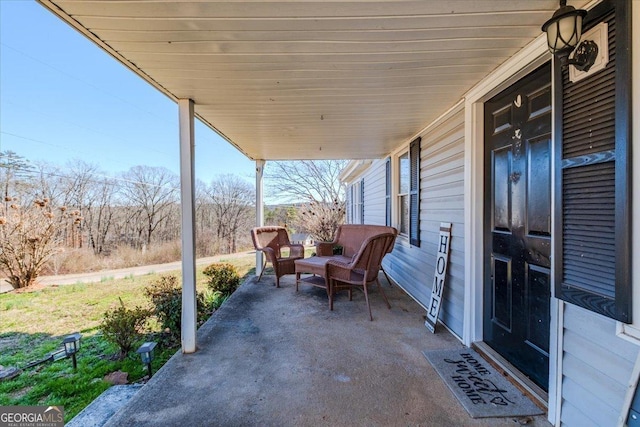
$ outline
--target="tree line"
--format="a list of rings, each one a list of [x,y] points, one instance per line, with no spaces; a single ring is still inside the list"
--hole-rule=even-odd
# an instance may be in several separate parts
[[[0,180],[4,201],[0,223],[2,227],[0,239],[0,253],[16,252],[13,264],[44,254],[38,247],[44,243],[38,233],[44,233],[42,226],[48,224],[56,230],[50,237],[50,252],[59,247],[88,250],[97,256],[107,256],[116,248],[126,246],[143,251],[154,245],[180,240],[180,201],[179,176],[167,168],[139,165],[119,174],[110,174],[100,169],[98,165],[75,159],[63,167],[45,162],[34,163],[11,151],[0,152]],[[317,240],[330,240],[337,225],[344,221],[344,190],[337,177],[345,162],[341,161],[301,162],[269,162],[265,178],[269,194],[283,203],[265,209],[266,225],[284,225],[291,232],[307,233]],[[236,175],[220,175],[208,183],[198,180],[195,185],[197,256],[232,253],[251,247],[249,229],[255,225],[255,187]],[[28,221],[35,222],[28,231]],[[34,217],[33,209],[41,211]],[[4,265],[5,274],[12,275]],[[0,267],[7,263],[0,259]]]
[[[124,245],[143,250],[154,244],[172,241],[180,238],[180,207],[179,176],[167,168],[139,165],[117,175],[111,175],[100,169],[98,165],[81,160],[71,161],[63,167],[45,162],[33,163],[13,152],[0,152],[0,181],[2,185],[5,215],[11,205],[19,204],[23,209],[33,206],[34,202],[46,200],[48,205],[54,208],[64,207],[67,212],[76,212],[77,220],[65,227],[63,239],[65,246],[75,248],[87,248],[97,255],[108,255],[113,248]],[[252,185],[234,175],[221,175],[208,183],[196,181],[196,211],[198,232],[201,238],[217,242],[209,252],[224,253],[235,252],[239,246],[246,246],[248,239],[240,237],[240,230],[248,230],[255,222],[255,189]]]

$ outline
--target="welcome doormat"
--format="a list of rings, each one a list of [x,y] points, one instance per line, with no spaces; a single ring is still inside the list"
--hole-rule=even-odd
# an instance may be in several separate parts
[[[538,407],[472,349],[462,348],[463,349],[428,351],[423,351],[424,355],[441,377],[472,418],[497,417],[516,417],[543,414],[542,410]]]

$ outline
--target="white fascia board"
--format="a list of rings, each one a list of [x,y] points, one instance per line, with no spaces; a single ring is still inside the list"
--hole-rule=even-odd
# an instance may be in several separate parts
[[[359,177],[371,164],[373,160],[351,160],[347,165],[340,173],[338,177],[341,182],[347,184],[353,181]]]

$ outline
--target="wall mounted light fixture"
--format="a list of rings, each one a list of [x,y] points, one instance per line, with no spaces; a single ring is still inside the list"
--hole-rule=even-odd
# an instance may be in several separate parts
[[[560,0],[560,8],[553,14],[552,18],[546,21],[542,27],[542,31],[546,32],[549,50],[554,54],[563,68],[572,65],[577,69],[581,71],[588,71],[594,63],[598,55],[598,46],[593,40],[586,40],[580,43],[580,39],[582,35],[582,29],[583,19],[587,14],[587,10],[576,9],[572,6],[567,6],[567,0]],[[570,54],[575,50],[574,58],[569,58]]]

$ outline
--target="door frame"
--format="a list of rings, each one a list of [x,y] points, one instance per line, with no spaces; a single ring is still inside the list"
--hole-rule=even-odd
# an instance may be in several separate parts
[[[465,156],[464,160],[465,252],[465,300],[463,339],[465,345],[470,346],[475,342],[483,342],[483,289],[484,239],[484,217],[475,213],[483,212],[484,200],[484,102],[488,100],[524,77],[551,59],[545,35],[541,35],[520,51],[468,92],[465,96]],[[550,311],[550,335],[548,413],[548,420],[555,425],[559,423],[561,395],[562,315],[562,302],[553,296],[554,283],[551,283],[552,293]],[[551,211],[555,211],[554,196],[554,178],[552,173],[551,182]],[[552,122],[551,152],[554,153],[555,137],[555,130]],[[552,234],[551,255],[553,260],[556,235]],[[555,168],[555,160],[552,155],[551,170]],[[553,93],[554,84],[552,71],[551,80]],[[555,277],[552,263],[551,278]],[[555,109],[553,98],[551,110]]]

